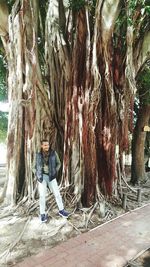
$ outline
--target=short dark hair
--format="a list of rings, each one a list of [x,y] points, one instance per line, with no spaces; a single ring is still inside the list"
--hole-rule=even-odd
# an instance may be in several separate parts
[[[42,138],[41,143],[46,142],[48,142],[49,144],[49,140],[45,139],[43,139]]]

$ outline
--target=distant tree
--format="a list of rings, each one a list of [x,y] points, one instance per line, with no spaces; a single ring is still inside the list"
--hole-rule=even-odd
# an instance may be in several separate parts
[[[150,69],[149,65],[145,65],[144,69],[140,71],[140,72],[137,77],[137,85],[138,91],[137,91],[139,98],[139,108],[137,112],[137,119],[135,127],[133,134],[132,151],[132,166],[131,171],[132,169],[131,176],[131,183],[134,184],[141,182],[145,182],[147,180],[147,176],[145,170],[145,165],[144,154],[145,150],[144,148],[145,146],[146,132],[144,132],[144,126],[149,125],[150,115]]]

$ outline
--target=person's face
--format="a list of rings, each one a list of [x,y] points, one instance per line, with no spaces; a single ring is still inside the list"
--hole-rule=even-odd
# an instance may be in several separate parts
[[[43,152],[48,152],[49,150],[49,146],[50,148],[49,142],[42,142],[41,149],[42,147]]]

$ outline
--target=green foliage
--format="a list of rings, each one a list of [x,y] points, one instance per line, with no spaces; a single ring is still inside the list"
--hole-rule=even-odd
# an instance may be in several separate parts
[[[0,142],[1,142],[5,141],[7,134],[8,117],[8,113],[0,111]]]
[[[7,64],[5,59],[5,55],[4,57],[5,53],[3,47],[3,45],[1,39],[0,40],[0,101],[2,100],[6,100],[7,98],[7,93],[6,78],[7,68]]]
[[[90,7],[95,9],[97,1],[98,0],[91,0],[87,2],[89,3],[88,4]]]
[[[134,0],[130,0],[129,3],[129,8],[132,13],[135,9],[137,3],[138,2]]]
[[[146,12],[149,16],[150,14],[150,5],[148,6],[146,6],[145,9],[145,14]]]
[[[0,101],[3,100],[7,99],[7,93],[6,78],[6,71],[7,65],[5,61],[3,56],[1,54],[0,57]]]
[[[75,11],[79,11],[81,9],[85,6],[86,2],[85,0],[69,0],[69,8],[75,10]]]
[[[133,25],[133,16],[135,13],[137,2],[136,0],[129,0],[128,7],[128,11],[127,22],[128,26],[129,26]]]
[[[8,6],[8,8],[9,14],[11,12],[12,8],[13,4],[14,6],[15,0],[0,0],[1,1],[5,1]]]
[[[129,16],[127,18],[127,22],[129,26],[133,25],[135,25],[133,24],[138,25],[138,24],[141,19],[141,16],[142,18],[145,14],[145,19],[146,17],[146,15],[150,16],[150,1],[148,0],[142,1],[144,0],[129,0],[128,8],[128,12]],[[138,15],[139,12],[140,14],[140,16],[136,17],[136,11]]]
[[[90,10],[91,10],[95,9],[96,3],[98,1],[94,0],[88,0],[90,1],[84,0],[69,0],[69,8],[75,11],[79,11],[81,9],[86,5],[88,6]]]
[[[141,104],[145,104],[150,105],[150,67],[148,66],[146,66],[143,71],[141,71],[137,78],[137,85],[139,92],[139,96],[140,102]]]
[[[128,26],[132,26],[133,23],[131,17],[127,17],[127,22]]]
[[[39,1],[39,8],[40,12],[41,20],[42,25],[41,26],[43,29],[43,33],[40,35],[43,35],[45,31],[45,22],[48,6],[48,0],[41,0],[43,1]],[[40,24],[39,22],[38,25]]]

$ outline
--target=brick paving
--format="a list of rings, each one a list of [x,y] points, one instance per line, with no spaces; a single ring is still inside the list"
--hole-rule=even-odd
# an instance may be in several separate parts
[[[17,267],[87,267],[121,267],[126,265],[128,261],[135,257],[138,253],[145,250],[150,247],[150,204],[147,204],[144,206],[136,209],[110,221],[99,226],[86,233],[81,234],[62,243],[53,248],[44,250],[38,254],[25,259],[24,261],[15,265]]]

